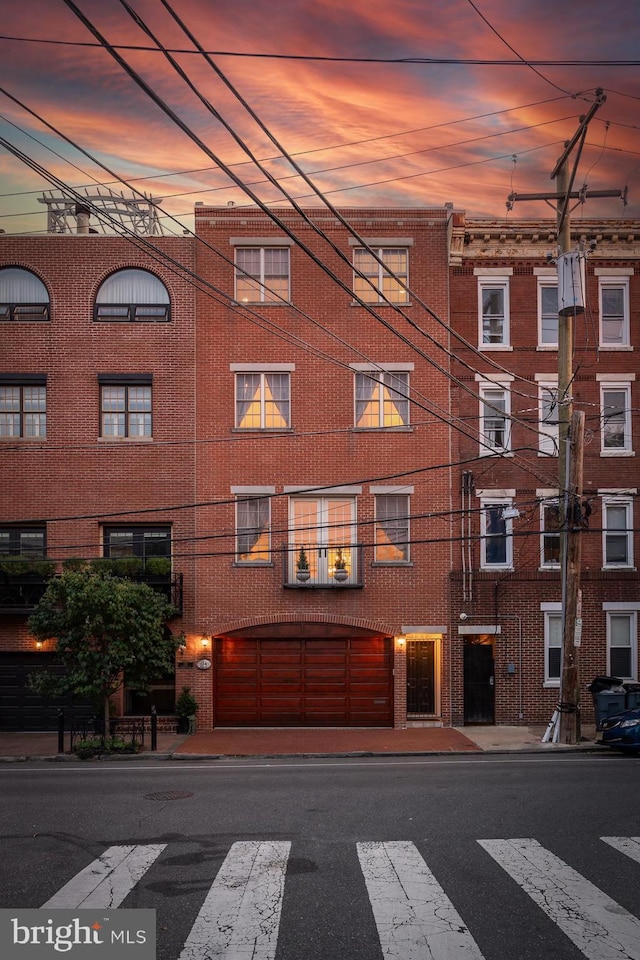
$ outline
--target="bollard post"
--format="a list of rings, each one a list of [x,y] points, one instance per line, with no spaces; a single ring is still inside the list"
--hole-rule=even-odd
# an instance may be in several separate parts
[[[58,743],[57,750],[58,754],[64,753],[64,710],[59,707],[57,717],[58,715]]]
[[[151,751],[157,751],[157,714],[156,709],[153,704],[151,707]]]

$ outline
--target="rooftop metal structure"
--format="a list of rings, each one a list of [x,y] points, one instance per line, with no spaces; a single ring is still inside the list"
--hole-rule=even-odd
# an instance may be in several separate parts
[[[108,188],[99,186],[92,190],[74,191],[74,197],[62,191],[48,190],[37,200],[47,205],[47,232],[58,234],[117,234],[119,226],[140,236],[163,235],[163,230],[158,216],[157,203],[153,198],[113,191]],[[82,201],[78,201],[78,194],[82,195]]]

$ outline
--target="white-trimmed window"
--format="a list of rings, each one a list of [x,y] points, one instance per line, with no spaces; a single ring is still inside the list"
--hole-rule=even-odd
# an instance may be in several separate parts
[[[606,611],[607,653],[608,660],[607,669],[609,675],[625,680],[635,680],[637,676],[637,655],[638,639],[637,610],[628,610],[620,609],[624,604],[603,604]]]
[[[480,451],[481,455],[490,455],[494,453],[502,453],[510,451],[510,391],[505,387],[495,384],[483,383],[479,385],[480,401],[480,428],[481,440]]]
[[[147,439],[152,437],[152,379],[150,375],[99,375],[100,399],[101,437],[108,439]]]
[[[290,252],[288,247],[269,246],[265,247],[236,247],[235,252],[235,298],[238,302],[259,303],[290,302]]]
[[[557,280],[545,279],[540,278],[538,282],[537,298],[538,302],[538,344],[542,347],[557,347],[558,343],[558,287]]]
[[[541,568],[558,568],[560,564],[560,531],[562,526],[558,498],[543,501],[540,505],[541,560]]]
[[[631,405],[631,383],[617,382],[601,382],[600,386],[601,394],[601,454],[606,455],[624,454],[632,452]]]
[[[374,429],[409,426],[409,403],[408,399],[409,375],[408,371],[396,371],[373,370],[366,372],[355,372],[355,427],[365,429]]]
[[[375,496],[375,561],[379,563],[406,563],[409,559],[409,496],[402,494],[384,494]]]
[[[631,499],[607,497],[602,500],[603,520],[603,561],[604,567],[633,567],[633,504]]]
[[[552,456],[558,456],[559,418],[558,395],[557,382],[540,382],[538,386],[539,396],[539,449],[541,454]]]
[[[170,300],[168,291],[162,281],[150,271],[139,269],[122,269],[110,275],[101,285],[96,297],[94,308],[94,320],[105,322],[166,322],[170,320]]]
[[[480,278],[478,282],[479,314],[479,343],[481,348],[501,347],[508,346],[510,342],[509,325],[509,282],[507,278],[493,278]]]
[[[46,412],[47,398],[46,376],[12,374],[0,375],[0,438],[42,439],[46,437],[47,427],[47,416]]]
[[[32,272],[21,268],[13,267],[5,267],[0,270],[0,321],[48,321],[50,317],[49,312],[49,294],[43,282]]]
[[[625,278],[599,278],[600,336],[600,344],[602,348],[625,347],[630,346],[629,319],[629,281]]]
[[[266,563],[271,561],[270,526],[270,497],[250,496],[252,497],[237,497],[236,502],[236,562],[241,563]]]
[[[279,371],[248,371],[235,373],[236,411],[235,425],[239,429],[255,430],[284,429],[290,428],[290,373]]]
[[[544,613],[544,647],[545,669],[544,682],[545,686],[559,686],[561,678],[562,648],[563,630],[562,607],[561,603],[550,602],[541,604],[541,608]]]
[[[386,301],[403,304],[408,302],[408,293],[402,284],[408,285],[408,248],[388,246],[375,248],[372,244],[371,248],[382,263],[365,248],[355,247],[353,253],[354,275],[354,294],[365,303],[378,303]],[[364,277],[357,275],[364,273]]]
[[[481,503],[480,520],[481,550],[481,568],[490,569],[511,569],[513,562],[512,521],[503,517],[504,511],[512,506],[511,501],[482,499]]]

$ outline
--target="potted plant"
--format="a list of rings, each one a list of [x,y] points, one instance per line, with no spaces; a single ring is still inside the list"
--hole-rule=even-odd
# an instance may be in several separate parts
[[[349,575],[347,568],[346,560],[343,552],[343,548],[339,547],[336,552],[334,563],[334,579],[339,582],[343,582],[348,579]]]
[[[194,696],[191,694],[190,687],[184,686],[176,702],[176,706],[175,710],[178,720],[177,733],[187,733],[192,732],[195,728],[195,716],[198,708],[198,704]]]
[[[310,577],[310,573],[307,555],[304,547],[300,547],[297,558],[296,565],[296,576],[299,581],[304,582],[308,581]]]

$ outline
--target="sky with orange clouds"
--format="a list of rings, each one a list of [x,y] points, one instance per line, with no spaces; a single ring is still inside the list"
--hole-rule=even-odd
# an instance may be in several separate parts
[[[601,87],[607,97],[590,122],[575,179],[575,189],[629,191],[626,208],[620,198],[589,199],[572,217],[640,218],[640,3],[631,0],[448,0],[251,0],[0,0],[0,228],[9,233],[42,232],[47,220],[38,198],[50,185],[48,174],[75,188],[113,180],[91,157],[99,161],[120,179],[161,200],[162,209],[190,229],[194,202],[250,204],[250,198],[132,79],[79,18],[79,10],[185,126],[265,202],[282,205],[286,192],[304,205],[317,207],[317,199],[224,83],[225,76],[272,134],[337,207],[440,207],[449,201],[472,217],[505,218],[508,194],[553,191],[552,169]],[[159,50],[145,28],[170,51],[198,91],[281,185],[270,182]],[[540,218],[554,216],[545,201],[516,203],[511,218]],[[172,8],[211,57],[222,77],[194,49],[193,43],[171,15]],[[19,150],[42,168],[35,172],[10,150]],[[45,126],[51,124],[89,157]],[[176,232],[176,222],[166,218],[167,232]]]

